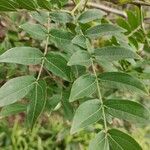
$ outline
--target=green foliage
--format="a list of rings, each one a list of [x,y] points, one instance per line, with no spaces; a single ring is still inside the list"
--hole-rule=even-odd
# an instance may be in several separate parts
[[[10,0],[6,1],[0,0],[0,11],[20,11],[20,9],[26,9],[32,16],[32,24],[25,19],[20,22],[20,29],[17,27],[17,35],[10,34],[7,38],[11,40],[15,36],[16,41],[21,38],[26,41],[23,43],[10,42],[8,50],[0,55],[0,60],[1,64],[12,63],[17,66],[20,64],[26,68],[20,76],[16,73],[17,68],[13,69],[13,74],[4,79],[4,83],[0,89],[0,107],[3,107],[1,111],[0,116],[4,117],[25,111],[27,127],[34,130],[37,121],[43,112],[51,113],[57,110],[61,113],[68,122],[72,121],[71,133],[73,134],[92,125],[96,122],[102,124],[101,130],[89,144],[89,150],[96,150],[101,149],[108,150],[142,150],[141,146],[131,137],[127,134],[117,129],[113,129],[114,125],[113,122],[114,118],[119,118],[122,122],[126,121],[135,122],[146,126],[150,121],[150,113],[148,109],[140,103],[131,101],[132,97],[137,101],[142,98],[143,100],[149,93],[149,87],[145,79],[149,79],[149,72],[146,66],[148,57],[147,52],[150,50],[149,37],[143,23],[143,14],[142,9],[136,8],[135,11],[127,11],[127,20],[121,18],[117,20],[117,24],[111,22],[105,17],[106,13],[96,9],[78,9],[82,1],[74,1],[78,4],[72,11],[64,10],[64,6],[69,0],[61,0],[57,1],[53,0],[31,0],[27,1],[21,0]],[[7,47],[0,47],[3,51]],[[141,44],[143,49],[138,50]],[[7,80],[11,77],[14,79]]]

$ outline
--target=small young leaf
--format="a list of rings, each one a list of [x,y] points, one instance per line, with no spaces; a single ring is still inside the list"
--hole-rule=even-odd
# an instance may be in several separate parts
[[[108,141],[106,133],[103,131],[102,131],[98,133],[94,139],[92,139],[89,145],[89,150],[110,150]]]
[[[30,37],[34,37],[32,38],[40,40],[45,40],[47,36],[47,30],[42,26],[38,24],[28,23],[26,23],[20,26],[20,28],[21,28],[26,32],[32,36]]]
[[[53,22],[62,23],[68,23],[73,21],[73,17],[68,13],[66,12],[54,11],[50,13],[51,20],[55,21]]]
[[[106,13],[98,9],[90,9],[86,11],[81,14],[78,19],[79,22],[84,24],[98,19],[101,19]]]
[[[7,51],[0,56],[0,62],[10,63],[14,63],[26,65],[31,65],[31,64],[33,65],[40,64],[42,60],[43,54],[39,49],[30,47],[17,47],[13,48]]]
[[[72,87],[69,100],[71,102],[75,101],[75,100],[89,96],[95,92],[96,90],[96,81],[95,76],[87,74],[82,76],[81,75],[78,79],[77,78],[74,82],[72,86]]]
[[[78,51],[74,53],[71,57],[68,63],[69,66],[75,65],[88,66],[86,67],[90,66],[91,62],[89,53],[86,51]]]
[[[131,28],[129,23],[124,19],[123,18],[119,18],[118,20],[117,18],[117,24],[121,27],[125,29],[129,32],[131,32]]]
[[[113,36],[121,34],[123,32],[124,32],[126,31],[122,28],[118,26],[110,24],[103,24],[99,25],[92,27],[85,32],[85,35],[90,38],[98,38],[104,36]]]
[[[117,72],[106,72],[99,75],[100,82],[104,83],[105,84],[110,86],[128,89],[135,91],[141,92],[144,93],[148,93],[148,92],[144,84],[139,80],[133,77],[132,76],[125,73]]]
[[[120,100],[110,99],[112,100],[107,100],[104,104],[106,108],[106,112],[115,117],[119,117],[118,118],[127,120],[139,123],[145,123],[150,122],[150,113],[144,106],[139,103],[127,100]]]
[[[5,117],[16,114],[22,112],[24,112],[27,108],[28,107],[24,104],[19,103],[16,103],[3,107],[1,111],[0,112],[0,118]]]
[[[0,89],[0,107],[8,105],[16,102],[16,101],[21,99],[25,97],[31,89],[32,89],[36,79],[32,76],[21,76],[23,77],[18,77],[10,80],[3,85]]]
[[[30,102],[27,108],[27,121],[28,127],[31,127],[32,128],[40,115],[43,111],[45,107],[46,101],[46,82],[42,80],[37,83],[35,83],[33,90],[32,90]]]
[[[71,134],[73,134],[90,125],[100,120],[102,116],[101,115],[101,105],[99,100],[97,99],[93,100],[90,100],[83,103],[82,103],[76,111],[73,121],[71,129]]]
[[[64,79],[64,80],[71,81],[71,75],[72,77],[71,69],[68,65],[67,67],[67,60],[61,55],[57,53],[48,53],[46,57],[45,66],[46,68],[57,76],[58,76]]]
[[[29,1],[21,0],[16,0],[21,8],[29,10],[36,10],[37,6],[35,1],[33,0],[27,0]]]
[[[141,146],[131,137],[127,134],[124,133],[120,131],[115,129],[112,129],[108,131],[108,141],[109,139],[110,149],[113,150],[142,150]]]
[[[96,59],[101,60],[113,61],[125,59],[129,58],[133,58],[134,59],[139,58],[139,56],[131,50],[127,48],[118,46],[107,46],[109,47],[104,47],[96,49],[95,50],[94,52],[95,54]]]

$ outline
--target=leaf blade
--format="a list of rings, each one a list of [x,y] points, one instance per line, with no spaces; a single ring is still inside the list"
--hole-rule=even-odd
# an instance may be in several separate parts
[[[41,51],[39,49],[30,47],[16,47],[14,48],[13,48],[7,51],[0,56],[0,62],[7,63],[14,63],[26,65],[31,65],[31,64],[33,65],[40,64],[42,60],[43,55]]]
[[[108,84],[110,86],[114,86],[118,88],[118,87],[128,89],[135,91],[136,91],[147,94],[148,92],[144,84],[139,80],[135,78],[128,74],[119,72],[107,72],[100,74],[99,77],[101,83],[103,84],[103,83],[107,85]]]
[[[60,77],[64,79],[64,80],[71,81],[71,77],[72,73],[71,74],[71,69],[68,65],[67,67],[67,61],[64,57],[59,54],[55,53],[48,53],[46,57],[45,67],[50,71],[55,74],[55,75]]]
[[[90,125],[91,124],[95,123],[96,122],[101,119],[101,105],[99,100],[97,99],[93,100],[89,100],[81,104],[79,107],[76,111],[73,121],[71,129],[71,134],[73,134]]]
[[[69,101],[72,102],[76,100],[84,97],[89,96],[95,92],[96,90],[96,81],[95,76],[87,74],[87,75],[80,76],[78,79],[76,79],[72,86],[71,92],[70,94]]]
[[[28,106],[27,111],[27,121],[28,127],[31,127],[32,128],[36,122],[40,115],[43,111],[45,107],[46,101],[46,84],[44,80],[40,80],[39,82],[35,84],[33,90],[32,89],[31,101]]]
[[[108,131],[109,136],[108,137],[109,142],[110,146],[110,148],[113,150],[117,150],[115,149],[120,150],[142,150],[141,146],[130,136],[129,135],[122,132],[116,129],[112,129]]]
[[[104,104],[106,107],[106,112],[113,116],[118,118],[127,120],[138,123],[148,123],[150,120],[150,113],[144,106],[139,103],[133,101],[125,100],[115,99],[111,99],[104,102]]]
[[[1,111],[0,112],[0,118],[6,117],[12,115],[22,112],[24,112],[26,110],[27,106],[24,104],[19,103],[16,103],[3,107]]]
[[[113,36],[123,33],[121,32],[125,32],[126,31],[122,28],[118,26],[110,24],[102,24],[100,25],[99,25],[92,27],[87,30],[86,29],[85,35],[90,38],[98,38],[104,36]]]
[[[131,58],[135,59],[140,57],[135,53],[129,49],[124,47],[116,46],[106,46],[108,47],[104,47],[96,49],[94,51],[96,58],[97,59],[101,60],[105,59],[103,60],[113,61],[125,59],[130,58]]]
[[[31,90],[36,79],[32,76],[21,76],[23,77],[18,77],[10,80],[3,85],[0,89],[0,107],[8,105],[13,103],[20,99],[21,99],[27,95],[30,90]]]
[[[102,19],[102,18],[106,13],[100,10],[96,9],[88,9],[88,10],[84,12],[79,16],[78,21],[79,22],[84,24],[95,20]]]

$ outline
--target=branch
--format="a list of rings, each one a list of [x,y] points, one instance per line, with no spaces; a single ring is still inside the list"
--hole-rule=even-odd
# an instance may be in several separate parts
[[[91,8],[95,8],[100,9],[108,13],[113,13],[117,15],[121,16],[125,18],[127,18],[127,16],[125,12],[117,9],[113,8],[100,4],[92,3],[93,2],[88,2],[86,6]],[[73,7],[74,5],[74,3],[69,3],[65,6],[68,7]]]
[[[86,4],[88,5],[86,6],[90,7],[100,9],[106,12],[113,13],[117,15],[121,16],[125,18],[127,18],[127,14],[123,11],[113,8],[100,4],[98,4],[90,2]]]
[[[133,5],[142,6],[140,5],[145,6],[150,6],[150,3],[141,1],[132,1],[134,2],[130,2],[130,4],[135,4]]]

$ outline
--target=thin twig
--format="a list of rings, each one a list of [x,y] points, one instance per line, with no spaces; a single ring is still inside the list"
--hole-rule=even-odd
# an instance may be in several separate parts
[[[147,35],[144,24],[143,12],[142,5],[140,5],[140,9],[141,21],[141,27],[143,30],[145,36],[145,40],[148,46],[149,47],[150,47],[150,43],[148,38]]]
[[[50,18],[48,14],[48,19],[47,30],[47,34],[48,32],[47,36],[45,48],[44,53],[44,58],[46,54],[47,54],[48,48],[49,38],[50,24]],[[44,66],[45,60],[46,59],[43,58],[41,66],[39,71],[38,76],[36,81],[38,81],[39,80]]]
[[[134,2],[130,2],[128,3],[133,4],[139,6],[150,6],[150,3],[142,1],[132,1]]]
[[[113,8],[100,4],[93,3],[91,2],[87,2],[86,6],[90,8],[94,8],[102,10],[108,13],[112,13],[123,17],[126,18],[127,18],[127,16],[126,12]],[[68,7],[73,7],[74,5],[74,3],[69,3],[65,6]],[[74,12],[74,10],[71,11]],[[77,9],[77,6],[76,7]]]

